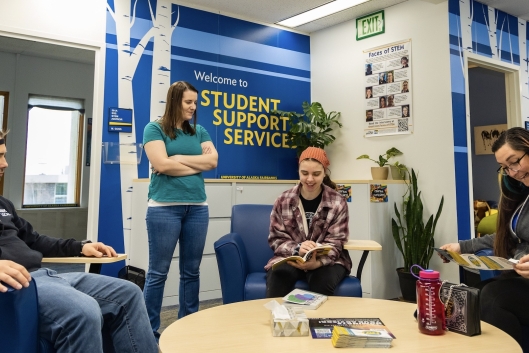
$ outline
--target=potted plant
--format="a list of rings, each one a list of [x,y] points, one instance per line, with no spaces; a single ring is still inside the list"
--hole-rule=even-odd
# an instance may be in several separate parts
[[[403,154],[401,151],[394,147],[388,149],[385,154],[379,155],[378,160],[371,159],[368,155],[364,154],[356,158],[359,159],[368,159],[376,163],[379,167],[371,167],[371,173],[374,180],[386,180],[389,173],[389,168],[385,166],[390,164],[388,162],[390,158]]]
[[[288,122],[289,130],[287,133],[287,142],[292,148],[296,148],[298,158],[304,150],[309,146],[323,148],[335,141],[335,136],[331,133],[335,127],[342,127],[342,125],[338,120],[341,114],[340,112],[332,111],[327,114],[320,103],[316,102],[309,103],[304,101],[302,104],[303,114],[295,112],[288,112],[279,110],[275,110],[270,113],[283,117],[288,117]]]
[[[408,170],[406,166],[407,165],[402,164],[397,161],[394,163],[389,165],[391,171],[391,175],[393,180],[402,180],[407,179],[408,174]]]
[[[397,268],[403,299],[410,301],[416,301],[416,294],[415,285],[416,279],[410,272],[411,266],[416,264],[425,269],[429,268],[429,263],[434,251],[434,235],[437,223],[443,208],[444,200],[444,196],[442,197],[435,216],[432,213],[424,223],[425,216],[421,197],[422,193],[418,190],[417,176],[413,168],[411,171],[411,179],[406,192],[403,196],[402,213],[399,211],[396,201],[394,205],[395,218],[392,218],[392,234],[397,247],[403,256],[404,262],[404,268]]]

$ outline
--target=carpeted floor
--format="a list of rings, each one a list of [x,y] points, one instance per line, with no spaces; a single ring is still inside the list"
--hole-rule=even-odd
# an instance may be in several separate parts
[[[159,333],[162,333],[164,329],[177,320],[179,306],[177,305],[171,306],[163,307],[161,313],[161,322],[160,326]],[[218,298],[220,299],[216,299],[201,301],[199,305],[199,311],[203,310],[220,305],[222,305],[222,299]]]

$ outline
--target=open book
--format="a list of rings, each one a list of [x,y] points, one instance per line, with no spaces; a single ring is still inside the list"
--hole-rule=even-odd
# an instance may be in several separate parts
[[[324,255],[328,254],[329,251],[334,248],[332,245],[324,244],[318,244],[318,246],[312,249],[306,253],[303,257],[301,256],[295,256],[295,255],[279,260],[272,265],[272,269],[274,270],[277,266],[285,262],[290,261],[296,261],[304,263],[305,262],[309,260],[315,254],[318,256]]]
[[[507,259],[495,256],[479,256],[472,254],[460,254],[450,251],[437,248],[434,248],[441,256],[447,260],[457,263],[461,266],[473,269],[482,270],[513,270],[513,264],[518,262],[517,260],[511,259],[507,260]]]

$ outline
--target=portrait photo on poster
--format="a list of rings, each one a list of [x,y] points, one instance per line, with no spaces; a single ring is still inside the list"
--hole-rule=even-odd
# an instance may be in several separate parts
[[[366,99],[373,98],[372,90],[372,86],[368,86],[370,87],[366,87],[366,91],[365,96]]]
[[[403,105],[402,108],[402,117],[409,117],[410,115],[409,109],[409,105]]]
[[[370,122],[373,121],[373,110],[367,110],[366,113],[366,122]]]
[[[393,107],[395,106],[394,101],[394,95],[388,95],[387,97],[387,101],[386,103],[387,107]]]
[[[402,81],[402,86],[401,93],[408,93],[409,91],[409,82],[407,80],[403,80],[405,81]]]
[[[381,96],[380,98],[379,96],[379,108],[386,108],[386,98],[385,96]]]
[[[387,79],[386,72],[382,72],[380,73],[379,74],[379,84],[383,84],[387,83]]]
[[[409,67],[408,62],[408,56],[404,56],[401,58],[401,62],[402,68],[406,68]]]
[[[365,74],[366,76],[371,75],[373,74],[372,69],[372,65],[369,63],[365,65]]]
[[[386,83],[393,83],[394,81],[394,72],[392,71],[388,71],[387,74],[387,79]]]

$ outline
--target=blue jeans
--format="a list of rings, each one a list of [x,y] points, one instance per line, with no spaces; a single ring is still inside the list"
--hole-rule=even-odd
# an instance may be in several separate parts
[[[124,280],[106,276],[81,272],[75,273],[58,274],[54,271],[49,269],[40,269],[31,273],[32,278],[35,282],[37,289],[39,305],[39,336],[53,343],[57,353],[74,352],[98,353],[103,351],[102,327],[108,331],[115,351],[119,352],[158,353],[158,348],[156,342],[149,330],[149,323],[140,288],[136,285]]]
[[[178,319],[198,311],[199,299],[200,272],[199,270],[206,239],[209,220],[209,211],[207,206],[183,205],[174,206],[148,207],[146,218],[149,244],[149,265],[144,290],[144,296],[152,329],[156,338],[159,339],[160,314],[165,284],[177,242],[179,242],[179,270],[180,275],[179,294],[179,304]]]

